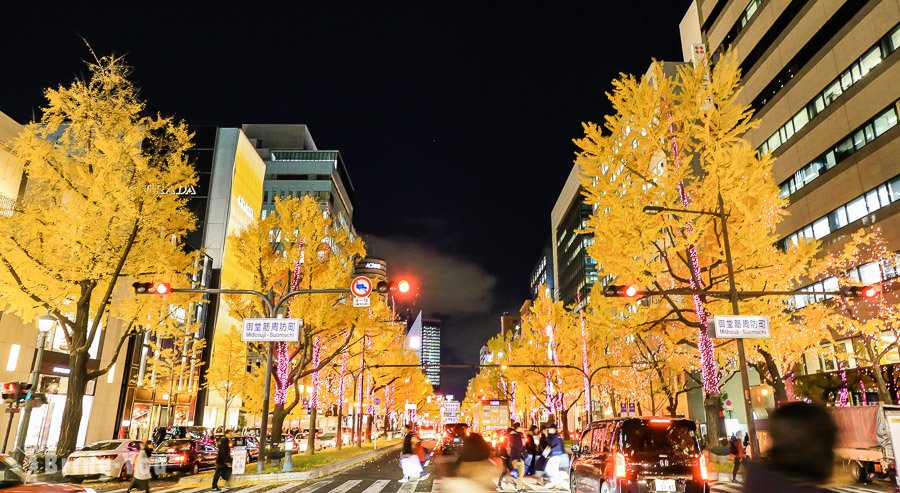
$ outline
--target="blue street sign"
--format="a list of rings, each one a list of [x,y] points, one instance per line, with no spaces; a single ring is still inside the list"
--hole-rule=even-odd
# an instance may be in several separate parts
[[[376,405],[380,405],[380,398],[377,398],[377,396],[374,400],[374,404]]]

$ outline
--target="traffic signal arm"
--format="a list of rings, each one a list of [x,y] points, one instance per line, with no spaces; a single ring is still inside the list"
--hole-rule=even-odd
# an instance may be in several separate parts
[[[603,295],[609,297],[626,297],[630,298],[673,295],[690,296],[697,295],[711,297],[727,298],[731,296],[730,291],[712,290],[706,291],[687,288],[679,288],[664,290],[640,290],[633,286],[615,285],[607,285],[603,291]],[[810,294],[849,297],[858,297],[870,299],[880,296],[882,292],[881,286],[876,285],[868,286],[841,286],[839,291],[814,292],[801,290],[771,291],[737,291],[738,298],[753,298],[765,296],[806,295]]]

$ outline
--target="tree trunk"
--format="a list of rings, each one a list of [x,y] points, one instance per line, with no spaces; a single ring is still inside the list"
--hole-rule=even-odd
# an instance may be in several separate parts
[[[720,440],[725,438],[725,431],[721,424],[721,394],[707,394],[704,400],[704,406],[706,418],[707,432],[707,446],[712,447],[720,446],[724,443]]]
[[[569,408],[561,408],[558,417],[561,421],[561,428],[564,439],[569,439],[570,435],[569,433],[568,418]]]
[[[65,407],[63,411],[61,428],[56,452],[58,457],[66,457],[75,450],[81,422],[83,409],[83,400],[87,383],[87,365],[89,357],[88,350],[84,348],[73,352],[69,354],[70,373],[68,377],[68,384]]]
[[[894,404],[893,398],[889,390],[888,390],[886,381],[884,377],[883,369],[873,347],[871,337],[867,336],[863,338],[866,350],[871,366],[872,374],[876,382],[879,398],[883,404]]]
[[[366,437],[366,443],[371,443],[372,441],[372,430],[374,418],[374,415],[370,414],[368,416],[367,414]]]
[[[769,382],[773,387],[776,407],[788,402],[789,400],[783,376],[780,371],[777,364],[771,354],[760,348],[758,348],[758,352],[764,357],[765,367],[769,375]]]
[[[307,448],[306,455],[314,455],[314,450],[316,435],[316,426],[317,410],[314,406],[310,411],[309,427],[309,431],[307,441]]]
[[[229,405],[229,400],[227,399],[223,402],[225,402],[223,416],[223,435],[227,430],[227,413]]]
[[[670,417],[675,417],[677,412],[677,396],[672,395],[669,391],[666,394],[668,403],[666,407]]]
[[[271,449],[273,449],[282,442],[282,429],[284,420],[287,414],[284,404],[275,404],[272,411],[271,428],[270,439],[267,446]]]
[[[619,415],[616,404],[615,396],[614,392],[611,391],[609,395],[610,399],[610,403],[612,412],[614,417],[618,417]]]
[[[342,421],[343,415],[343,410],[342,406],[338,406],[337,419],[336,445],[336,450],[341,450],[343,443],[343,426]]]

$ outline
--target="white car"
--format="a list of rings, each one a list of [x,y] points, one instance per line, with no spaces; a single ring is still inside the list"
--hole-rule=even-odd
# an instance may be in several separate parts
[[[66,480],[75,483],[80,482],[86,478],[110,478],[117,477],[124,480],[130,477],[135,459],[143,443],[135,440],[121,439],[96,442],[88,445],[70,455],[63,466],[62,473]]]

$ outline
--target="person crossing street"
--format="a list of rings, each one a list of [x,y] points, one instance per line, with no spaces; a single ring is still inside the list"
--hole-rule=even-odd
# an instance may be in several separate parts
[[[212,491],[219,491],[218,482],[220,478],[224,479],[227,483],[230,483],[232,468],[231,441],[233,434],[233,430],[226,430],[224,437],[219,441],[215,470],[212,482]],[[226,489],[230,489],[230,486],[226,486]]]

